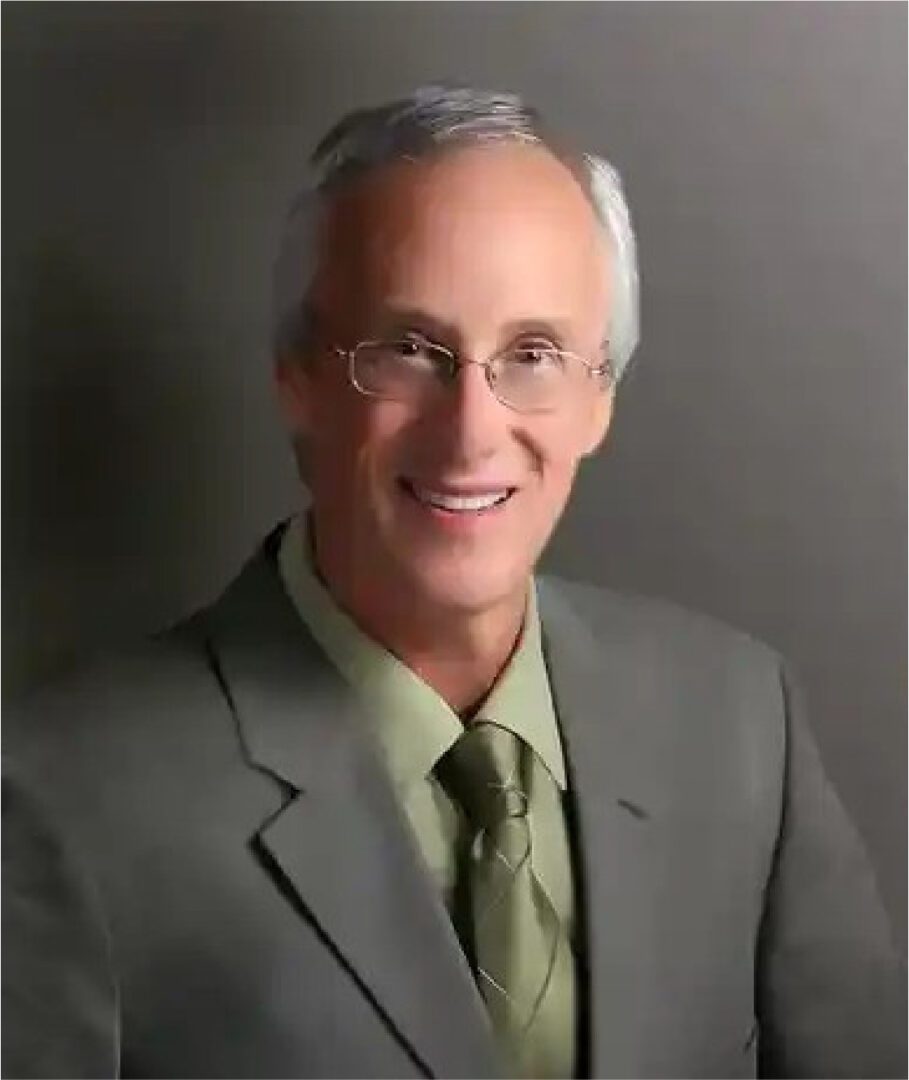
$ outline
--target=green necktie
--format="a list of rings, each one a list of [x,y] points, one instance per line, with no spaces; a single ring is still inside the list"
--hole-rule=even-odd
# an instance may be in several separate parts
[[[455,914],[456,928],[473,967],[477,982],[514,1076],[533,1078],[564,1078],[573,1076],[571,1053],[575,1015],[575,983],[574,960],[567,933],[534,870],[530,820],[535,785],[556,783],[530,746],[511,731],[482,719],[472,724],[435,766],[439,781],[463,810],[471,826],[470,841],[463,855],[461,886],[466,893],[465,910]]]

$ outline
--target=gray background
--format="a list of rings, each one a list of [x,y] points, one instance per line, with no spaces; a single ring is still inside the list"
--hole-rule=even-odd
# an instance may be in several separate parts
[[[620,394],[614,429],[601,455],[588,465],[544,565],[572,577],[674,598],[747,629],[789,654],[806,685],[824,758],[872,851],[899,941],[905,950],[906,870],[905,796],[906,8],[901,4],[536,4],[3,5],[3,146],[4,694],[21,689],[80,652],[158,627],[212,596],[297,495],[292,463],[275,411],[266,351],[270,264],[284,210],[313,141],[341,111],[447,76],[524,91],[568,130],[613,160],[624,176],[639,236],[643,281],[643,342]]]

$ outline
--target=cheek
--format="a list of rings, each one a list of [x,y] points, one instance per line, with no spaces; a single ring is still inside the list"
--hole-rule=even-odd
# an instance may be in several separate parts
[[[563,486],[572,480],[583,454],[589,423],[588,415],[581,410],[573,411],[563,416],[542,418],[535,432],[535,440],[544,477],[554,486]]]
[[[560,518],[567,504],[573,485],[577,467],[577,461],[570,457],[561,457],[551,462],[544,479],[541,512],[543,529],[548,532]]]
[[[392,403],[376,403],[356,400],[346,402],[325,420],[319,447],[324,495],[333,502],[343,497],[358,496],[362,508],[373,502],[377,488],[386,488],[391,474],[390,467],[405,422],[400,409]]]
[[[332,388],[331,392],[322,395],[315,409],[312,423],[313,431],[311,439],[313,476],[318,496],[325,504],[337,503],[341,492],[350,491],[356,472],[356,462],[364,435],[364,424],[361,412],[343,389]]]
[[[581,438],[586,432],[579,417],[574,415],[569,418],[549,421],[537,430],[534,444],[539,473],[536,480],[539,485],[540,508],[546,521],[561,514],[570,495],[583,453]]]

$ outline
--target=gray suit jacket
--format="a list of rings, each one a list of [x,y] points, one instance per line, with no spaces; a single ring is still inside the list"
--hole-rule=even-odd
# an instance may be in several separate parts
[[[93,666],[36,698],[5,727],[4,1075],[197,1077],[502,1076],[484,1009],[454,932],[370,743],[357,701],[296,616],[275,573],[275,533],[215,605],[143,648]],[[539,593],[545,652],[567,751],[583,936],[582,1076],[898,1076],[904,1068],[899,976],[873,879],[859,842],[826,780],[778,655],[744,635],[670,606],[542,576]]]

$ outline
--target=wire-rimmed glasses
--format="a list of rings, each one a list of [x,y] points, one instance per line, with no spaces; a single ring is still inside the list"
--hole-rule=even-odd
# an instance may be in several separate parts
[[[611,371],[608,361],[597,364],[548,342],[518,343],[484,361],[464,359],[448,348],[424,338],[412,336],[386,340],[361,341],[349,350],[335,345],[331,351],[348,364],[348,375],[355,388],[365,395],[419,406],[432,402],[453,382],[462,366],[470,363],[483,367],[490,390],[502,405],[522,413],[554,411],[569,403],[592,378],[610,379]]]

